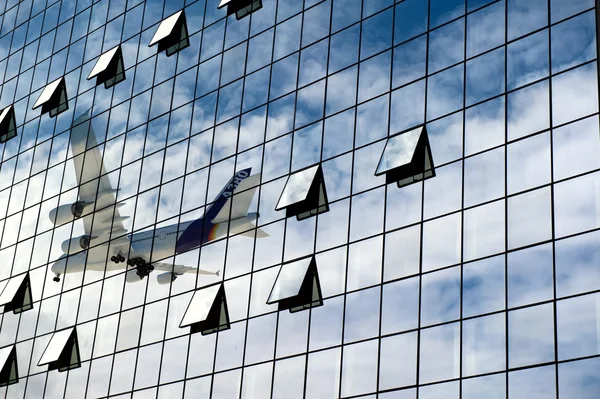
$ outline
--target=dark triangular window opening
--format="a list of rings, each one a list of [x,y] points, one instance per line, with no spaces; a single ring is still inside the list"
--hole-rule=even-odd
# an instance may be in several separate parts
[[[291,217],[296,216],[297,220],[300,221],[319,214],[324,213],[329,211],[329,207],[324,177],[323,176],[321,165],[317,165],[294,173],[288,179],[277,205],[276,210],[286,209],[286,217]]]
[[[377,176],[386,173],[386,184],[395,183],[400,188],[435,176],[435,170],[426,128],[424,126],[390,137],[387,141],[375,174]]]
[[[87,78],[90,79],[96,76],[96,86],[103,84],[106,89],[107,89],[125,80],[125,72],[123,56],[121,46],[118,46],[111,58],[104,69]],[[97,62],[103,62],[102,57]]]
[[[32,309],[33,305],[29,275],[28,272],[11,278],[5,286],[0,295],[0,306],[3,306],[3,312],[13,311],[16,314]]]
[[[298,292],[294,295],[283,298],[278,300],[274,299],[273,290],[281,277],[285,267],[291,263],[295,263],[296,261],[283,264],[280,270],[274,286],[269,297],[267,304],[271,304],[277,302],[279,311],[288,310],[293,313],[320,306],[323,304],[321,287],[315,259],[313,255],[303,277]]]
[[[184,16],[180,18],[174,30],[173,37],[167,38],[163,41],[159,43],[158,51],[166,51],[166,55],[169,57],[173,55],[179,51],[189,46],[189,42],[187,26]],[[175,33],[179,31],[179,34]]]
[[[10,105],[3,110],[0,116],[0,143],[4,143],[8,141],[17,136],[16,119],[13,105]]]
[[[28,273],[27,273],[20,286],[16,292],[14,297],[12,301],[5,305],[4,312],[13,311],[14,314],[20,313],[29,310],[33,308],[33,304],[31,290],[30,281]]]
[[[245,17],[252,13],[261,9],[263,5],[262,4],[262,0],[232,0],[227,3],[227,16],[235,14],[238,21]]]
[[[42,104],[42,108],[41,113],[49,113],[50,117],[54,117],[63,112],[68,110],[68,101],[66,88],[66,84],[64,78],[63,78],[54,92],[48,101]]]
[[[222,284],[205,320],[191,325],[191,334],[200,332],[202,335],[206,335],[225,330],[230,329],[230,321],[228,311],[227,302],[223,286]]]
[[[19,379],[18,372],[18,367],[16,355],[16,347],[17,346],[13,345],[7,358],[0,370],[0,387],[2,387],[17,383],[18,383]],[[1,351],[7,350],[10,348],[4,348],[0,350]]]
[[[149,45],[152,46],[158,43],[158,52],[165,51],[167,56],[170,57],[190,45],[185,14],[183,10],[182,10],[162,21]]]
[[[55,370],[62,372],[80,367],[80,355],[78,343],[78,337],[74,329],[73,332],[65,345],[63,350],[57,360],[52,362],[48,363],[48,371]]]

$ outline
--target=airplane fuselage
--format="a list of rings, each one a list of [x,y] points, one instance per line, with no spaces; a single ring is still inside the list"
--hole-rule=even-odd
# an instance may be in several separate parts
[[[150,263],[171,257],[192,250],[210,242],[217,240],[226,236],[251,231],[258,216],[256,213],[249,213],[247,216],[220,223],[213,224],[203,218],[197,220],[184,222],[128,235],[130,253],[121,253],[126,259],[141,258]],[[109,241],[68,256],[63,256],[54,263],[51,268],[53,273],[60,274],[81,272],[85,269],[90,270],[104,271],[121,270],[127,268],[126,263],[108,261],[113,254],[109,246]]]

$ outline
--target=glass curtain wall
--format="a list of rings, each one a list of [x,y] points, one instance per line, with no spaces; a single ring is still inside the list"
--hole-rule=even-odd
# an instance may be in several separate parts
[[[0,6],[0,109],[13,105],[17,136],[0,145],[0,289],[27,285],[33,306],[6,306],[0,320],[0,348],[15,346],[18,381],[0,389],[5,398],[110,398],[323,399],[362,397],[368,399],[595,399],[600,390],[600,144],[597,39],[598,5],[595,0],[264,0],[240,20],[217,0],[63,0],[4,0]],[[389,137],[424,127],[435,175],[400,186],[376,173]],[[308,271],[317,273],[321,300],[293,313],[267,301],[283,266],[304,258],[312,259]],[[211,284],[222,284],[228,324],[205,335],[180,326],[193,296]],[[291,174],[320,165],[319,211],[297,218],[275,209]],[[109,87],[87,78],[101,56],[119,45],[125,79],[116,76]],[[46,85],[64,77],[68,108],[54,117],[33,107]],[[149,46],[161,22],[184,9],[185,33],[175,21],[176,47]],[[218,214],[233,186],[249,189],[243,214],[237,219],[235,199]],[[68,366],[39,365],[53,350]],[[86,182],[86,167],[94,158],[97,171]],[[188,231],[196,241],[186,246],[180,240]],[[78,204],[86,217],[76,217]]]

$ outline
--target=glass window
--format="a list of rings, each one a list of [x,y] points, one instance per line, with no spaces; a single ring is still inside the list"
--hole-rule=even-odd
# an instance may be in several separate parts
[[[387,334],[417,328],[418,324],[419,300],[419,278],[418,277],[385,284],[383,287],[381,330],[382,334]]]
[[[378,339],[369,341],[343,347],[342,378],[342,383],[341,396],[352,396],[370,392],[376,391],[377,375],[378,347]]]
[[[558,75],[552,78],[552,111],[553,109],[552,122],[553,126],[557,126],[593,113],[598,112],[598,97],[595,88],[597,84],[597,67],[596,63],[591,63]]]
[[[505,71],[505,52],[503,48],[487,53],[467,62],[466,67],[466,105],[471,105],[503,93],[505,89],[504,77]]]
[[[558,353],[559,360],[596,355],[600,353],[600,294],[591,294],[557,302],[557,331]]]
[[[552,247],[550,243],[514,252],[509,253],[507,258],[508,266],[508,306],[511,307],[521,306],[552,299],[553,295],[553,266]],[[571,271],[572,259],[573,258],[569,257],[569,272]],[[559,260],[557,250],[557,257],[556,261],[558,273]]]
[[[273,399],[299,399],[303,397],[304,385],[305,356],[299,356],[275,362],[273,382]]]
[[[429,77],[427,89],[427,121],[435,119],[458,110],[463,107],[464,91],[464,64],[460,64]],[[412,102],[421,103],[415,101],[418,97],[412,97]]]
[[[425,32],[428,26],[427,22],[428,6],[425,2],[418,0],[407,0],[396,5],[394,31],[394,43],[397,44],[412,38]]]
[[[275,334],[277,318],[277,314],[271,314],[255,318],[249,319],[247,325],[244,362],[246,364],[251,364],[261,362],[272,358],[274,351]]]
[[[507,54],[507,82],[509,90],[519,87],[548,76],[549,72],[549,52],[548,31],[545,30],[526,37],[508,45]]]
[[[554,179],[559,180],[595,169],[600,168],[600,159],[597,155],[600,151],[600,140],[598,140],[598,132],[600,129],[597,116],[586,119],[569,124],[553,131],[552,139],[553,141],[553,166]]]
[[[458,381],[452,381],[454,382],[443,383],[435,385],[431,385],[419,387],[419,397],[423,399],[458,399],[460,395],[460,386]]]
[[[593,399],[600,388],[600,378],[598,371],[600,368],[600,358],[593,358],[579,361],[566,363],[558,365],[559,391],[559,397],[577,397],[583,399]]]
[[[252,399],[262,397],[269,397],[271,392],[271,384],[273,367],[273,363],[267,363],[245,368],[243,377],[241,397],[243,399]]]
[[[463,242],[463,260],[470,260],[498,253],[504,250],[505,246],[505,201],[501,200],[464,211],[464,216],[463,227],[464,231]]]
[[[463,306],[462,313],[463,317],[467,317],[501,310],[505,308],[504,293],[504,273],[505,267],[503,255],[474,262],[463,265],[462,288],[462,296]]]
[[[453,323],[427,329],[421,330],[420,345],[420,354],[419,383],[426,383],[455,378],[459,378],[460,370],[460,327],[459,323]]]
[[[464,379],[462,382],[462,399],[476,399],[484,397],[490,399],[502,399],[506,398],[506,378],[504,374],[497,374],[493,375],[475,378]]]
[[[460,282],[461,276],[460,267],[456,267],[426,274],[422,276],[421,301],[421,325],[428,325],[442,323],[460,318],[461,297],[460,292]]]
[[[505,314],[494,314],[496,315],[486,316],[468,320],[463,322],[463,341],[462,345],[463,357],[462,367],[464,376],[482,374],[502,370],[506,368],[505,359],[505,350],[506,346],[505,337]]]
[[[515,248],[535,243],[552,238],[551,201],[551,193],[550,188],[543,188],[538,190],[510,198],[508,204],[508,244],[509,248]]]
[[[556,399],[556,382],[555,365],[536,368],[531,368],[508,373],[508,394],[511,399]]]
[[[508,94],[508,112],[507,121],[508,139],[511,140],[536,132],[546,129],[550,126],[549,85],[548,79],[546,80]]]
[[[465,155],[469,155],[501,145],[505,142],[505,97],[503,96],[483,103],[467,109],[465,117]]]
[[[554,185],[554,208],[555,228],[556,236],[560,237],[596,228],[600,223],[600,218],[596,217],[600,212],[600,198],[597,187],[600,185],[600,174],[594,173]]]
[[[597,231],[591,233],[577,236],[564,240],[556,241],[556,284],[557,296],[560,297],[596,290],[600,285],[600,273],[595,266],[595,260],[598,256],[600,235]]]
[[[426,44],[426,37],[422,36],[411,41],[396,47],[393,50],[393,59],[392,88],[396,88],[400,86],[420,78],[425,75],[426,59],[427,55]]]
[[[429,41],[429,73],[433,73],[462,61],[464,57],[465,18],[462,18],[443,26],[430,32]],[[410,43],[416,42],[418,39]]]
[[[509,367],[511,368],[553,361],[554,359],[554,331],[553,308],[553,304],[546,304],[522,309],[509,312],[508,319],[508,329]]]
[[[392,30],[393,10],[390,8],[367,19],[363,20],[362,25],[361,50],[360,48],[361,59],[364,59],[388,48],[392,46]]]
[[[337,297],[324,301],[324,306],[311,309],[310,332],[309,345],[310,351],[330,346],[339,345],[342,343],[342,325],[344,306],[344,297]]]
[[[363,288],[377,284],[381,282],[382,256],[383,236],[379,236],[374,238],[361,241],[350,245],[349,249],[347,278],[348,280],[346,288],[348,291]]]
[[[504,0],[502,0],[468,15],[467,18],[467,57],[469,58],[503,44],[505,35],[505,7]]]
[[[426,222],[423,227],[423,248],[422,271],[428,271],[451,265],[460,262],[461,250],[461,213],[457,213]]]
[[[509,195],[513,193],[550,183],[551,179],[550,140],[550,134],[546,133],[524,139],[510,144],[507,149],[507,189]]]
[[[508,41],[548,25],[548,0],[508,0]]]
[[[385,337],[381,340],[380,355],[379,380],[379,389],[382,390],[412,385],[416,385],[417,363],[417,332]]]
[[[368,338],[377,335],[379,327],[380,301],[380,286],[348,294],[346,298],[345,317],[344,342],[351,342]]]
[[[317,398],[332,398],[338,396],[340,375],[339,371],[341,361],[340,357],[341,351],[340,347],[308,354],[308,362],[306,382],[306,397]]]
[[[388,233],[385,238],[384,269],[384,281],[395,280],[393,279],[409,276],[418,273],[420,262],[420,226],[415,226],[404,229]]]

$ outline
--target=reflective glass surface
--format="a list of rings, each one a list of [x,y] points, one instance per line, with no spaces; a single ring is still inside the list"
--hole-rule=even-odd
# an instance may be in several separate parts
[[[0,388],[4,398],[237,398],[532,399],[597,398],[600,387],[600,161],[597,0],[263,0],[245,15],[226,14],[237,1],[205,0],[7,0],[0,3],[0,110],[13,110],[16,135],[0,145],[0,302],[6,307],[0,321],[0,348],[15,348],[19,381]],[[401,187],[386,182],[385,172],[410,165],[425,131],[436,175]],[[279,311],[278,301],[296,295],[314,256],[323,305],[298,312]],[[320,167],[330,210],[300,221],[280,210],[305,199]],[[81,367],[48,371],[47,362],[57,361],[73,327],[77,332]],[[109,89],[87,78],[106,69],[120,45],[125,79]],[[208,319],[214,301],[217,316],[229,315],[229,328],[206,335],[192,333],[190,326]],[[32,108],[54,100],[64,103],[55,117]],[[64,81],[67,96],[52,96]],[[33,307],[11,308],[29,298]],[[184,14],[187,32],[178,28]],[[216,298],[222,288],[227,301]]]

